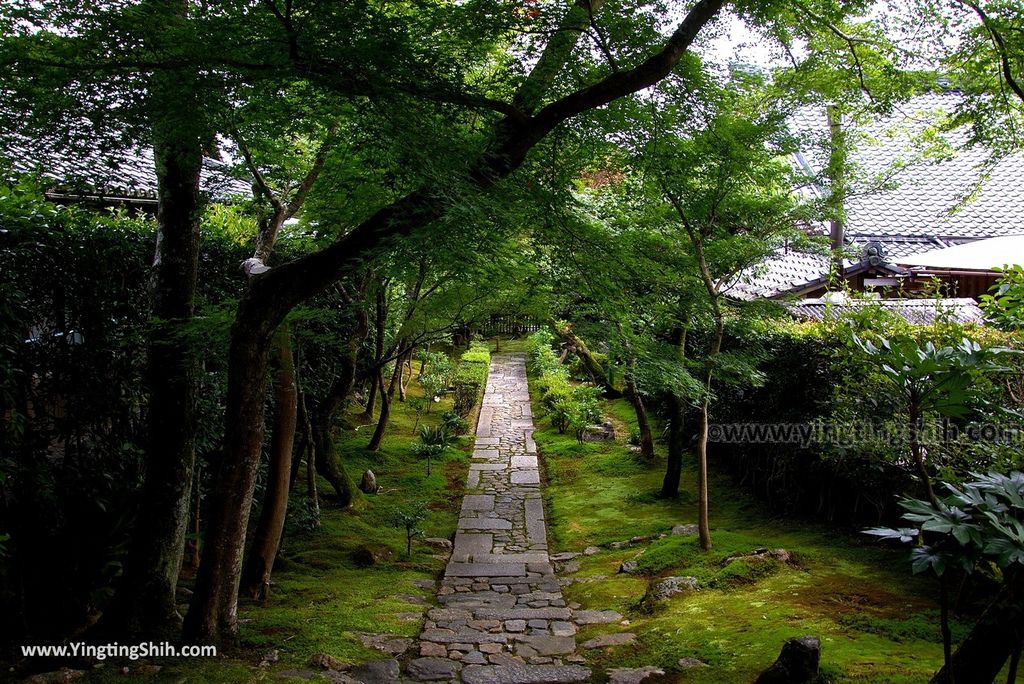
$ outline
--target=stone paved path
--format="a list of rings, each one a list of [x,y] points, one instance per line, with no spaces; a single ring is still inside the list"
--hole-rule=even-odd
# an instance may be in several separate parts
[[[574,615],[564,600],[548,552],[545,521],[524,358],[522,354],[493,355],[478,424],[475,447],[453,551],[437,596],[441,607],[430,610],[418,644],[418,656],[408,663],[407,675],[418,681],[444,681],[471,684],[517,684],[588,681],[590,672],[576,653],[576,620],[594,622],[594,616]]]

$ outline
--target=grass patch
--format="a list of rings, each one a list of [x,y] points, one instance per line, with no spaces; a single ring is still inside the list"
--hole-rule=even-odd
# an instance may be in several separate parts
[[[535,397],[534,406],[538,443],[548,481],[545,496],[554,551],[579,551],[592,544],[606,547],[596,555],[579,557],[578,581],[564,588],[565,597],[588,608],[619,610],[630,622],[628,629],[638,635],[636,646],[585,652],[596,682],[604,681],[609,667],[656,665],[666,670],[665,682],[750,682],[774,661],[785,639],[812,633],[823,640],[822,663],[825,682],[926,682],[943,661],[937,615],[937,587],[929,580],[910,576],[903,552],[889,552],[855,537],[810,523],[775,519],[724,477],[711,476],[712,551],[702,553],[695,537],[668,535],[672,525],[696,522],[695,469],[685,469],[680,499],[666,500],[658,497],[664,464],[642,464],[622,441],[577,445],[574,439],[553,429]],[[674,597],[650,611],[641,603],[651,583],[671,574],[698,577],[702,589]],[[628,429],[636,423],[628,402],[604,401],[601,410]],[[621,549],[608,549],[610,543],[650,534],[666,535],[648,543]],[[789,550],[792,562],[749,557],[760,548]],[[581,639],[623,629],[617,625],[596,625],[581,629]],[[681,671],[677,661],[685,657],[701,659],[711,667]],[[620,563],[635,558],[640,569],[636,575],[617,574]],[[969,627],[958,623],[955,634],[962,637]]]
[[[265,607],[243,598],[239,606],[240,629],[239,644],[213,659],[151,661],[162,668],[153,681],[224,684],[277,680],[282,673],[328,681],[309,664],[313,654],[324,652],[342,661],[358,663],[391,657],[362,645],[359,633],[374,632],[414,638],[421,630],[424,610],[434,601],[434,590],[415,586],[416,580],[434,580],[442,575],[445,561],[424,544],[414,542],[411,556],[405,554],[405,531],[394,524],[394,511],[413,501],[425,502],[428,515],[421,525],[426,536],[450,538],[454,534],[473,438],[465,435],[443,460],[434,461],[432,475],[426,476],[426,463],[413,455],[415,413],[408,405],[395,399],[389,428],[379,453],[365,450],[373,430],[354,413],[346,417],[347,426],[336,444],[344,465],[356,483],[364,469],[373,469],[382,490],[376,495],[359,497],[352,509],[340,510],[329,483],[319,480],[323,516],[318,531],[289,530],[275,568],[270,600]],[[110,661],[89,674],[88,681],[127,681],[121,666],[134,670],[138,663]],[[419,425],[437,425],[453,401],[448,396],[421,416]],[[361,567],[353,553],[362,547],[373,548],[378,559],[371,567]],[[268,651],[277,650],[280,661],[259,667]],[[414,381],[409,388],[409,396],[421,395],[420,386]],[[303,497],[304,484],[299,481],[292,497]]]

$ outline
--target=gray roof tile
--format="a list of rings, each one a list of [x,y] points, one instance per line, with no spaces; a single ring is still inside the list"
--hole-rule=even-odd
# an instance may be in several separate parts
[[[859,309],[875,306],[900,316],[912,324],[927,325],[934,323],[940,315],[947,316],[962,324],[983,324],[985,320],[984,313],[974,300],[967,298],[951,298],[947,299],[852,299],[840,303],[828,302],[823,299],[805,299],[785,304],[792,317],[802,320],[818,321],[839,318],[844,314]]]
[[[968,130],[958,130],[946,136],[952,148],[948,154],[926,164],[911,143],[912,136],[956,108],[961,96],[955,92],[916,97],[892,116],[855,127],[852,161],[863,186],[854,185],[852,196],[847,200],[846,238],[852,252],[860,252],[868,242],[882,242],[887,263],[902,262],[907,256],[985,238],[1024,233],[1024,153],[999,159],[982,183],[983,167],[991,153],[983,147],[967,147]],[[823,283],[829,271],[828,256],[782,248],[762,264],[746,272],[731,292],[738,298],[778,297],[810,289]],[[819,175],[826,158],[825,150],[810,143],[819,140],[828,132],[824,109],[804,109],[792,118],[791,127],[808,145],[795,163]],[[869,187],[880,177],[888,178],[882,189]],[[848,268],[855,268],[862,263],[857,259],[847,262]]]
[[[23,136],[5,136],[0,151],[0,157],[8,158],[14,171],[21,173],[37,173],[53,184],[50,189],[55,194],[81,195],[149,202],[157,199],[157,181],[152,148],[140,147],[125,149],[109,155],[83,150],[60,149],[40,141],[30,141]],[[200,189],[215,200],[222,201],[235,197],[252,197],[252,187],[249,182],[233,176],[229,165],[204,157]]]

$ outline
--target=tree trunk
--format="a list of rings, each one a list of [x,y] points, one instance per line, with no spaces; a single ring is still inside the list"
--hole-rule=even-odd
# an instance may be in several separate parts
[[[419,369],[417,377],[422,379],[427,369],[427,356],[430,351],[430,343],[428,342],[423,350],[424,352],[422,356],[423,360]]]
[[[345,508],[351,505],[357,491],[351,479],[334,449],[332,431],[337,414],[344,408],[355,381],[359,351],[368,334],[369,326],[368,316],[362,302],[349,299],[349,304],[356,319],[356,324],[348,340],[346,353],[341,357],[341,368],[327,396],[311,413],[311,453],[316,470],[330,482],[337,495],[340,507]],[[366,287],[365,280],[359,291],[365,295]]]
[[[963,684],[970,683],[987,684],[993,682],[1007,661],[1024,640],[1024,573],[1017,571],[1009,576],[992,604],[987,608],[971,631],[953,655],[951,667],[944,666],[930,679],[931,684]]]
[[[411,349],[405,357],[405,359],[402,366],[403,370],[399,377],[399,384],[398,389],[400,402],[405,402],[407,397],[407,383],[411,381],[413,376],[412,357],[413,352]],[[409,375],[408,379],[406,379],[405,374],[406,367],[408,369]]]
[[[316,479],[316,447],[312,437],[312,428],[306,411],[304,406],[305,400],[303,397],[303,412],[305,424],[307,451],[306,463],[307,465],[306,475],[307,481],[307,496],[309,500],[310,512],[314,519],[314,526],[319,527],[321,514],[320,510],[319,497]]]
[[[378,451],[382,442],[384,436],[389,422],[392,402],[395,389],[402,371],[402,360],[401,356],[396,362],[395,366],[389,386],[386,391],[383,385],[383,376],[379,374],[378,379],[380,386],[381,409],[377,424],[373,435],[367,447],[368,451]]]
[[[648,415],[646,407],[634,381],[631,372],[626,377],[626,396],[633,407],[637,418],[638,428],[640,435],[640,455],[646,461],[653,461],[655,456],[653,438]]]
[[[387,317],[386,294],[386,285],[382,280],[377,287],[375,310],[375,327],[373,367],[379,367],[383,362],[385,350],[384,349]],[[367,420],[372,419],[380,383],[376,376],[371,384],[365,410],[363,415]]]
[[[609,379],[605,369],[597,359],[595,359],[584,341],[573,333],[568,326],[560,326],[555,322],[551,322],[551,326],[559,336],[572,348],[595,383],[603,389],[605,397],[609,399],[616,399],[623,396],[621,392],[615,388]]]
[[[289,495],[290,474],[297,421],[297,393],[290,332],[286,323],[281,325],[275,334],[274,345],[276,371],[275,376],[275,410],[270,452],[266,493],[259,520],[255,531],[243,580],[245,590],[254,598],[264,602],[268,597],[271,573],[277,554],[286,518]]]
[[[686,403],[682,397],[674,393],[669,393],[669,431],[667,464],[660,495],[669,498],[677,498],[679,493],[683,456],[685,449],[685,441],[684,423],[686,408]],[[686,329],[681,326],[676,326],[671,333],[671,342],[676,348],[680,364],[685,360]]]
[[[185,643],[215,643],[234,640],[237,634],[237,599],[246,533],[262,442],[269,337],[285,315],[280,312],[265,312],[250,288],[241,301],[231,335],[225,429],[225,455],[220,463],[211,502],[203,554],[189,611],[185,619],[183,637]]]
[[[140,498],[141,503],[118,594],[109,615],[112,627],[136,638],[161,639],[176,636],[181,623],[175,596],[189,519],[195,454],[194,360],[184,328],[193,316],[199,249],[199,187],[203,133],[193,75],[170,72],[154,74],[151,81],[152,123],[158,184],[157,241],[153,273],[153,322],[147,350],[149,401],[147,412],[146,475]],[[173,18],[182,18],[186,10],[183,3],[169,2]]]

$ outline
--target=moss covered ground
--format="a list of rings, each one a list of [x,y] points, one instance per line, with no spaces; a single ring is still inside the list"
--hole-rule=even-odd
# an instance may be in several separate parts
[[[473,438],[467,434],[448,452],[443,464],[435,462],[428,478],[425,463],[413,454],[415,411],[395,399],[388,433],[379,452],[367,452],[365,446],[373,432],[373,423],[365,423],[356,412],[346,417],[349,424],[337,446],[347,470],[356,481],[366,468],[374,471],[382,490],[376,495],[361,495],[353,507],[343,511],[335,505],[333,492],[326,481],[319,480],[322,507],[321,526],[316,530],[296,530],[290,526],[274,573],[271,597],[265,606],[244,598],[239,602],[240,638],[237,646],[223,650],[219,658],[152,660],[160,668],[156,681],[236,683],[266,681],[328,681],[309,664],[313,654],[326,653],[344,662],[357,663],[390,657],[361,643],[359,634],[368,633],[413,637],[421,631],[424,610],[434,601],[434,590],[415,586],[416,580],[435,580],[441,576],[445,562],[430,547],[414,541],[412,555],[406,556],[405,531],[394,524],[394,513],[414,502],[425,503],[428,514],[421,526],[424,536],[449,538],[454,534]],[[128,667],[127,680],[150,670],[135,663],[110,661],[94,671],[91,681],[127,681],[121,668]],[[445,398],[421,416],[419,425],[438,425],[443,412],[451,408],[451,398]],[[369,548],[378,559],[374,566],[360,567],[353,554],[361,548]],[[262,664],[267,654],[277,650],[278,662]],[[291,496],[303,499],[304,488],[300,484]],[[410,397],[422,393],[415,383],[410,388]]]
[[[557,434],[535,401],[536,435],[546,471],[545,495],[553,553],[602,546],[596,555],[578,557],[572,583],[563,589],[567,599],[594,609],[612,608],[622,613],[629,624],[584,626],[578,640],[618,630],[638,634],[635,645],[584,651],[599,683],[609,667],[658,665],[667,675],[646,682],[748,683],[773,661],[785,639],[812,633],[823,640],[822,668],[827,682],[925,683],[942,661],[935,585],[908,574],[904,552],[883,550],[858,535],[794,520],[773,518],[725,477],[711,479],[713,550],[703,554],[692,537],[668,536],[617,550],[607,545],[634,537],[667,533],[673,525],[695,522],[694,471],[687,467],[679,500],[658,499],[663,463],[640,464],[624,441],[578,444],[573,436]],[[322,524],[318,531],[290,531],[275,572],[272,596],[265,607],[242,599],[240,643],[215,659],[153,660],[162,670],[145,681],[201,682],[326,681],[309,663],[316,652],[354,663],[388,657],[360,643],[361,632],[416,636],[426,604],[434,593],[413,583],[440,577],[445,563],[423,544],[414,544],[412,557],[406,557],[404,531],[392,524],[393,513],[411,501],[425,501],[430,513],[422,526],[427,536],[449,537],[454,533],[471,443],[467,437],[428,478],[425,465],[412,454],[414,414],[408,404],[395,402],[390,429],[379,454],[364,450],[373,428],[353,414],[337,448],[353,478],[369,467],[377,474],[383,491],[375,496],[362,496],[349,511],[336,508],[329,485],[321,480]],[[698,577],[703,588],[653,605],[642,601],[652,581],[671,574]],[[138,680],[142,670],[131,662],[109,662],[89,676],[89,681],[118,682]],[[621,437],[636,423],[630,407],[622,400],[602,404]],[[732,560],[760,548],[786,548],[793,562]],[[380,559],[373,567],[360,567],[352,553],[369,545]],[[446,399],[422,417],[421,424],[436,424],[451,401]],[[698,658],[710,667],[681,670],[680,658]],[[619,564],[635,558],[638,574],[618,574]],[[521,342],[501,342],[501,352],[523,350]],[[260,665],[272,649],[279,653],[278,662]],[[954,635],[964,635],[967,625],[955,624]]]
[[[599,553],[574,559],[573,583],[563,588],[567,599],[593,609],[613,608],[623,614],[627,623],[584,627],[579,641],[607,632],[632,632],[638,636],[635,644],[585,651],[590,666],[599,674],[611,667],[656,665],[667,674],[644,682],[750,682],[773,662],[786,638],[813,634],[821,639],[824,682],[925,683],[942,663],[936,584],[909,574],[905,551],[882,549],[853,530],[844,532],[794,520],[773,518],[725,477],[713,477],[711,484],[712,551],[702,553],[694,536],[667,536],[616,550],[608,545],[640,536],[667,534],[673,525],[696,522],[695,467],[685,469],[679,500],[658,498],[664,463],[641,464],[623,440],[578,444],[574,436],[556,432],[534,396],[536,435],[547,478],[545,493],[553,551],[582,551],[589,546],[601,546]],[[702,588],[659,602],[643,601],[651,583],[670,575],[697,577]],[[624,399],[603,403],[604,412],[625,435],[636,419]],[[793,556],[789,562],[733,558],[762,549],[785,549]],[[621,562],[635,559],[640,569],[634,574],[618,573]],[[698,658],[709,667],[680,668],[682,658]],[[970,626],[955,623],[954,638],[965,635]]]

